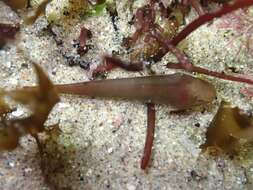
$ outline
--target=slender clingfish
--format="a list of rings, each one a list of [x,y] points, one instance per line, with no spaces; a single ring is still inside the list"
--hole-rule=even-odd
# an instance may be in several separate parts
[[[68,94],[83,95],[93,97],[121,98],[133,100],[140,100],[149,103],[162,104],[166,104],[172,106],[176,109],[187,109],[192,107],[201,105],[206,104],[210,102],[215,98],[216,94],[215,89],[213,85],[204,80],[192,77],[191,75],[176,73],[176,74],[160,76],[149,76],[133,78],[112,79],[104,80],[91,81],[71,84],[55,85],[56,90],[60,93]]]

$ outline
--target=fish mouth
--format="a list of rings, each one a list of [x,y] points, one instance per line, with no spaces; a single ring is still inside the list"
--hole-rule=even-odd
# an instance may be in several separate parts
[[[194,104],[202,105],[203,104],[207,104],[213,101],[216,97],[216,90],[214,86],[210,83],[204,80],[200,79],[196,82],[189,84],[189,89],[192,95],[195,102]]]

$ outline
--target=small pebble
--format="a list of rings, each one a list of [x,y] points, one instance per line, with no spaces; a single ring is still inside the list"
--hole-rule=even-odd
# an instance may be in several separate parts
[[[110,155],[113,151],[113,148],[112,147],[108,149],[107,151]]]
[[[14,111],[11,113],[14,117],[19,117],[23,115],[24,113],[24,111],[20,109],[18,109]]]
[[[8,164],[11,168],[15,167],[15,163],[13,162],[8,162]]]
[[[131,184],[127,184],[127,189],[130,190],[136,190],[136,189],[135,185]]]

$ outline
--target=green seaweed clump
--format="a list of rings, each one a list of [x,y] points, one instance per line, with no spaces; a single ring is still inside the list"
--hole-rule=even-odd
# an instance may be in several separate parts
[[[93,5],[91,3],[89,7],[84,13],[84,16],[97,16],[101,14],[106,8],[107,6],[107,1],[105,0],[101,0],[103,1],[100,1]]]

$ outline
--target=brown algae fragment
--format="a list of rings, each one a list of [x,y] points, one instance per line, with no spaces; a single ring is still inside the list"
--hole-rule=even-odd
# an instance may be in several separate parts
[[[36,140],[39,146],[40,146],[38,139],[38,133],[43,132],[45,129],[44,123],[45,123],[49,114],[54,106],[59,100],[59,98],[51,82],[43,71],[38,65],[34,64],[38,79],[39,83],[39,87],[35,89],[31,90],[27,89],[20,89],[7,92],[5,91],[1,91],[0,96],[0,150],[8,150],[16,148],[18,145],[19,138],[24,135],[29,134],[33,136]],[[7,116],[10,111],[8,104],[4,101],[4,97],[8,97],[24,105],[28,105],[28,107],[32,113],[30,116],[23,118],[8,118]]]
[[[25,89],[15,90],[11,92],[8,93],[10,97],[19,102],[23,104],[25,104],[29,106],[33,114],[29,117],[25,119],[20,120],[20,122],[26,123],[26,128],[28,127],[30,133],[32,134],[35,129],[36,132],[41,132],[44,128],[43,124],[46,120],[50,112],[53,107],[59,100],[59,98],[54,88],[52,83],[43,71],[42,68],[35,64],[34,65],[34,66],[36,70],[39,81],[39,88],[32,90]]]
[[[45,14],[45,11],[47,4],[51,2],[53,0],[44,0],[43,2],[39,4],[37,8],[31,12],[31,15],[26,18],[25,21],[26,24],[33,24],[37,19],[40,15]]]
[[[27,7],[28,3],[29,5],[29,0],[5,0],[3,1],[11,7],[11,8],[15,10],[20,9]]]
[[[237,107],[232,107],[228,102],[222,101],[218,110],[206,133],[206,143],[200,146],[205,150],[206,149],[211,151],[214,150],[214,153],[218,153],[221,151],[227,153],[234,153],[239,144],[239,140],[243,139],[249,142],[253,140],[253,118],[244,113]]]

